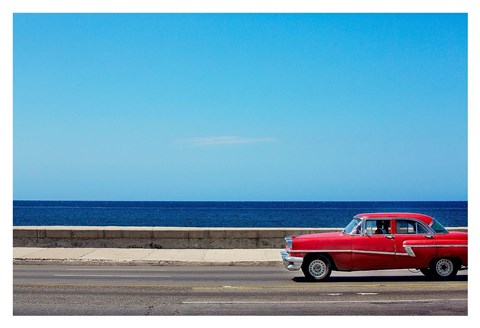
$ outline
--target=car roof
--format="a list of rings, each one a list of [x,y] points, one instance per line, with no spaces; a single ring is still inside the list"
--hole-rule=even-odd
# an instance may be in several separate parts
[[[415,213],[411,213],[391,212],[387,212],[385,213],[366,213],[358,214],[354,217],[356,218],[360,218],[364,219],[371,218],[388,218],[393,219],[397,218],[402,219],[409,218],[418,219],[426,223],[426,224],[430,224],[434,219],[431,217],[427,215]]]

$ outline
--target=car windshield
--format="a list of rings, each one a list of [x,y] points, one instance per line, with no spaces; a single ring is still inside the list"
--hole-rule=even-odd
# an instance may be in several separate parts
[[[343,231],[343,233],[349,234],[352,233],[355,228],[360,222],[362,220],[355,218],[346,226],[346,227]]]
[[[444,226],[437,221],[435,220],[434,219],[430,226],[436,233],[448,233],[447,229],[443,227]]]

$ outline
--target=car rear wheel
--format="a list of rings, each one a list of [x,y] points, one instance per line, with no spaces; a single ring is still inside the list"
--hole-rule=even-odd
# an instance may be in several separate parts
[[[438,279],[443,280],[451,279],[455,277],[458,271],[458,268],[456,264],[452,259],[446,258],[441,258],[434,261],[430,269],[433,273],[433,276]]]
[[[324,256],[319,255],[310,258],[305,261],[302,266],[302,270],[305,276],[308,280],[317,281],[322,281],[327,280],[331,273],[332,267],[330,261]]]

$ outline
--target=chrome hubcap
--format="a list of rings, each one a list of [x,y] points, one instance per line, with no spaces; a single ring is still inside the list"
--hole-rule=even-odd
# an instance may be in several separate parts
[[[440,259],[436,264],[436,271],[440,276],[445,277],[449,276],[453,271],[454,270],[454,266],[451,260],[445,259]]]
[[[317,278],[321,278],[326,275],[327,271],[327,267],[324,261],[318,259],[312,261],[309,266],[309,272],[313,277]]]

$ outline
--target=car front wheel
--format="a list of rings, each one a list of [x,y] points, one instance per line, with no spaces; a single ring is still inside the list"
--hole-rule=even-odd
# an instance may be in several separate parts
[[[434,277],[438,279],[443,280],[451,279],[455,277],[458,271],[458,267],[456,266],[455,262],[448,258],[441,258],[434,261],[430,269],[433,273]]]
[[[331,263],[326,257],[322,256],[316,256],[306,260],[303,264],[302,269],[305,276],[308,280],[317,281],[322,281],[326,280],[330,276],[332,269]]]

